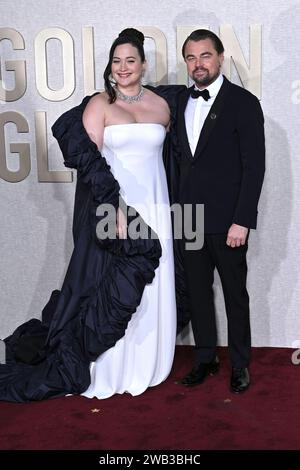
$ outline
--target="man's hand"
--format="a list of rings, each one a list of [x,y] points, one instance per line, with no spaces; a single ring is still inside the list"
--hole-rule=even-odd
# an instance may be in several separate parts
[[[238,247],[245,244],[246,239],[248,232],[249,229],[245,227],[236,224],[232,224],[228,231],[226,243],[229,246],[233,248]]]

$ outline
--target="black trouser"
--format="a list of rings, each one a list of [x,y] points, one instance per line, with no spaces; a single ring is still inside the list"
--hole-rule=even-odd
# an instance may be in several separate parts
[[[196,348],[196,363],[202,362],[207,363],[213,359],[216,353],[217,336],[213,289],[214,269],[217,268],[221,280],[225,302],[228,325],[228,343],[231,362],[233,367],[245,367],[249,364],[251,344],[249,313],[249,298],[246,287],[247,267],[246,256],[248,245],[232,248],[226,245],[227,232],[226,234],[210,234],[204,236],[204,244],[201,250],[189,251],[185,250],[184,259],[188,293],[190,299],[191,319]]]

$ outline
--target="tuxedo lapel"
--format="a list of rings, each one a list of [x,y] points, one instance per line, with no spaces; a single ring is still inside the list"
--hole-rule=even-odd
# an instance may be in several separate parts
[[[189,159],[193,160],[193,155],[192,155],[188,139],[185,120],[185,111],[190,94],[190,89],[188,89],[183,93],[181,94],[178,105],[178,136],[180,144],[184,155],[188,157]]]
[[[212,106],[203,125],[193,159],[198,158],[205,147],[210,136],[212,131],[217,123],[225,103],[225,98],[230,87],[230,82],[224,76],[224,81]]]

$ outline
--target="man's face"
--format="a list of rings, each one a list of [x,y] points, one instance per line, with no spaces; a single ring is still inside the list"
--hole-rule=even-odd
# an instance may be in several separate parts
[[[190,78],[194,80],[196,84],[200,89],[208,86],[218,77],[224,58],[224,54],[218,54],[211,39],[208,38],[197,41],[189,40],[185,47],[185,60]]]

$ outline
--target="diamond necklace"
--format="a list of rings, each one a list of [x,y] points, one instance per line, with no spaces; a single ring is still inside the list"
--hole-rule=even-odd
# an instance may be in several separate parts
[[[140,101],[142,98],[144,94],[144,89],[142,85],[141,88],[138,94],[132,96],[123,94],[116,86],[115,89],[118,98],[124,101],[129,104]]]

